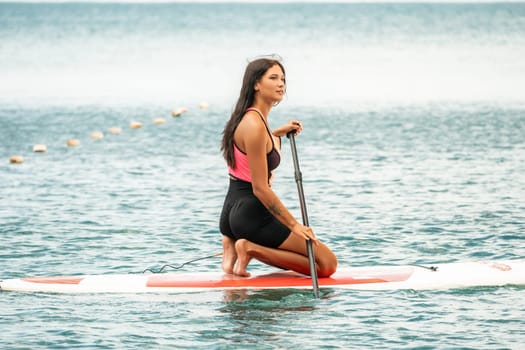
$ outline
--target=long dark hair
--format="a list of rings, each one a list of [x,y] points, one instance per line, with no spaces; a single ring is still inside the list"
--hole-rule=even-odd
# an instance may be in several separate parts
[[[260,58],[250,62],[247,66],[244,75],[243,81],[238,100],[229,120],[226,124],[223,133],[223,137],[221,146],[221,150],[228,166],[235,167],[234,150],[234,133],[247,109],[253,105],[255,93],[255,85],[272,66],[279,65],[284,74],[285,72],[284,68],[280,60],[269,58]]]

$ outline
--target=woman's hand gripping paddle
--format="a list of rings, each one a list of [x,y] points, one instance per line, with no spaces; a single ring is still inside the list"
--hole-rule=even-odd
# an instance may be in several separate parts
[[[296,147],[294,135],[294,131],[291,132],[286,135],[290,140],[291,148],[295,171],[295,178],[297,185],[300,203],[303,222],[303,225],[309,226],[305,200],[302,183],[302,175],[300,170]],[[317,271],[315,265],[315,260],[313,246],[312,242],[309,238],[306,242],[307,248],[308,257],[313,290],[315,298],[319,298],[319,291]]]

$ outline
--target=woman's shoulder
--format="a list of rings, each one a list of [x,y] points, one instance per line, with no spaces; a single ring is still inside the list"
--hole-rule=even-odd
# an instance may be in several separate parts
[[[252,112],[247,112],[243,118],[238,126],[234,136],[235,141],[237,145],[244,149],[247,143],[263,144],[266,137],[266,131],[265,127],[260,118],[251,114]]]
[[[249,111],[246,111],[238,127],[247,131],[249,130],[252,131],[258,132],[265,131],[265,126],[261,118],[256,111],[252,110],[247,110]]]

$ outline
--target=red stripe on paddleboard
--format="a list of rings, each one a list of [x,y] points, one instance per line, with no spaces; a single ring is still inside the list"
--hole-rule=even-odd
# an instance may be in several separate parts
[[[51,284],[78,284],[85,278],[81,276],[79,277],[63,277],[59,276],[57,277],[40,277],[24,278],[21,280],[28,282],[34,283]]]
[[[311,281],[310,277],[292,272],[280,272],[246,278],[230,275],[223,275],[222,277],[205,279],[188,275],[156,275],[149,277],[146,286],[151,287],[180,288],[278,288],[311,286]],[[410,267],[399,270],[393,271],[385,271],[382,273],[367,274],[365,270],[355,274],[346,273],[336,274],[332,277],[318,279],[320,286],[376,283],[398,282],[407,280],[413,272],[413,268]]]

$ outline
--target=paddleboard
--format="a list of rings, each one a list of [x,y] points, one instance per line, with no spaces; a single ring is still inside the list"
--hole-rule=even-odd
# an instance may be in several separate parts
[[[16,278],[0,280],[0,290],[6,291],[62,293],[170,293],[211,290],[254,289],[283,289],[287,288],[304,289],[312,289],[312,282],[309,277],[292,271],[261,271],[253,272],[251,277],[246,278],[225,274],[221,272],[170,273],[154,274],[119,274]],[[384,290],[411,289],[415,290],[460,288],[484,286],[525,285],[525,259],[519,260],[461,262],[431,265],[379,266],[349,267],[341,268],[329,278],[319,278],[319,288],[369,290]]]

